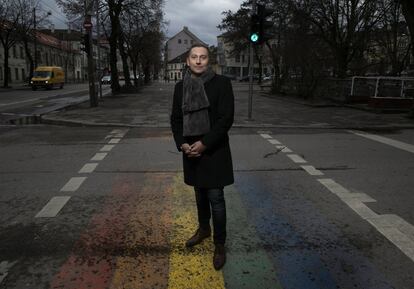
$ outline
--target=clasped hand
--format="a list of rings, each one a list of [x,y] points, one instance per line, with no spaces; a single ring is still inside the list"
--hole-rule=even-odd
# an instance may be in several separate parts
[[[181,149],[188,157],[200,157],[203,152],[205,151],[206,147],[201,141],[198,141],[190,145],[187,143],[182,144]]]

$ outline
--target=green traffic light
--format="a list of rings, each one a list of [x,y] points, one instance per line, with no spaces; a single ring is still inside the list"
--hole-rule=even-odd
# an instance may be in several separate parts
[[[250,40],[255,43],[259,40],[259,35],[256,33],[252,33],[250,37]]]

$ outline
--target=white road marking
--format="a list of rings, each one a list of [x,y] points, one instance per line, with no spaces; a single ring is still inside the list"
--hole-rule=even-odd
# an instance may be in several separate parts
[[[280,145],[281,144],[278,140],[274,139],[268,139],[268,141],[272,144],[276,145]]]
[[[116,130],[112,130],[110,133],[106,138],[122,138],[126,135],[129,130],[130,129],[114,129]]]
[[[0,264],[0,285],[4,279],[5,279],[8,274],[8,272],[12,266],[18,262],[16,261],[11,262],[5,261],[1,261]]]
[[[400,231],[407,235],[410,239],[414,241],[414,226],[409,223],[397,215],[391,214],[386,214],[382,215],[378,215],[377,217],[373,218],[368,218],[367,221],[376,226],[381,227],[389,227],[396,228]]]
[[[107,153],[96,153],[94,157],[91,158],[91,161],[100,161],[104,159],[107,155]]]
[[[285,153],[292,153],[292,150],[291,150],[287,147],[283,145],[278,145],[275,147]]]
[[[259,135],[266,139],[271,139],[272,137],[268,134],[261,134]]]
[[[14,266],[17,262],[17,261],[10,262],[6,261],[1,261],[0,264],[0,285],[2,281],[3,283],[4,278],[6,278],[9,273],[10,268]]]
[[[107,143],[112,144],[118,144],[119,143],[121,139],[119,138],[113,138]]]
[[[86,179],[86,177],[72,177],[65,185],[61,190],[61,191],[68,192],[72,192],[77,190]]]
[[[317,169],[313,166],[309,165],[301,165],[302,168],[311,175],[314,176],[319,176],[324,175],[321,171]]]
[[[87,165],[86,163],[78,173],[92,173],[96,168],[98,164],[99,163],[87,163]]]
[[[46,218],[55,217],[68,201],[69,201],[70,197],[68,196],[55,196],[49,201],[35,217],[38,218]]]
[[[355,131],[351,130],[350,132],[356,135],[379,142],[385,144],[413,153],[414,153],[414,145],[395,140],[381,136],[370,134],[363,132]]]
[[[129,129],[115,129],[111,131],[111,135],[112,134],[125,133],[123,134],[127,133]]]
[[[112,150],[115,145],[105,145],[99,150],[101,151],[108,152]]]
[[[408,257],[413,261],[414,261],[414,241],[410,239],[403,233],[396,228],[388,227],[378,227],[374,225],[381,234],[382,234],[390,241],[396,246]]]
[[[306,163],[306,160],[305,160],[301,157],[299,155],[293,154],[289,154],[287,155],[293,162],[298,163]]]
[[[342,186],[331,179],[318,179],[318,181],[322,184],[329,190],[333,193],[339,196],[341,194],[346,194],[350,193],[347,189]]]
[[[329,190],[337,196],[363,219],[369,222],[373,226],[385,237],[404,253],[408,257],[414,262],[414,227],[404,220],[396,215],[381,215],[377,214],[364,204],[363,202],[371,202],[376,201],[369,196],[363,193],[353,193],[331,179],[317,179],[322,184]]]

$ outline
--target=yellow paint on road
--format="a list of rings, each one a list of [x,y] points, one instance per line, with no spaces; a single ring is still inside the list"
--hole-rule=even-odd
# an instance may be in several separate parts
[[[212,264],[212,260],[214,249],[212,238],[204,240],[204,242],[194,248],[189,249],[185,247],[185,241],[194,233],[197,228],[197,219],[194,193],[192,187],[186,186],[183,182],[183,178],[181,174],[174,179],[172,191],[173,197],[173,227],[170,241],[171,249],[169,265],[170,269],[168,288],[173,289],[178,289],[195,288],[199,289],[206,288],[214,288],[216,289],[225,288],[222,271],[215,271]]]

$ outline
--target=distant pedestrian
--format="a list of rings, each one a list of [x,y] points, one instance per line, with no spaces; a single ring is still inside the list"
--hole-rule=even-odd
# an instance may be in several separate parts
[[[225,245],[226,237],[226,208],[223,187],[234,183],[232,160],[228,132],[233,123],[234,115],[234,99],[231,81],[225,77],[214,73],[209,65],[209,48],[200,44],[195,44],[189,50],[186,61],[188,66],[183,77],[183,81],[178,82],[175,86],[171,119],[171,126],[175,142],[178,150],[183,152],[184,183],[194,187],[198,218],[198,228],[194,235],[186,242],[186,246],[191,247],[200,243],[211,235],[210,220],[212,215],[214,234],[213,238],[215,246],[213,261],[214,269],[219,270],[224,266],[226,259]]]

